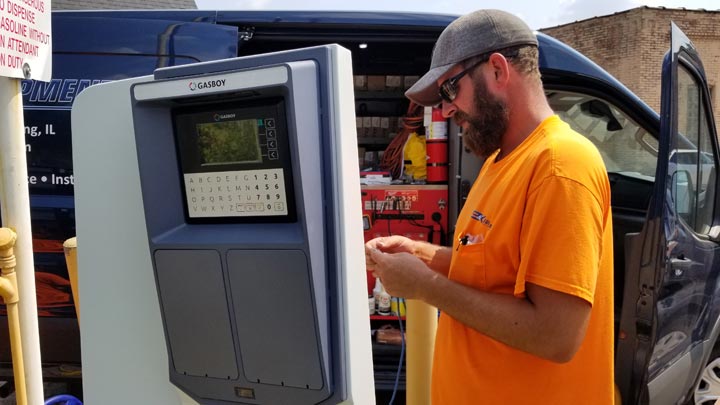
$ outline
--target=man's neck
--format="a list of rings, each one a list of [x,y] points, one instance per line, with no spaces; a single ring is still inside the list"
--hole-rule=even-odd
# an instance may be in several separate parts
[[[533,133],[538,126],[546,119],[555,113],[549,106],[541,87],[539,90],[523,88],[521,92],[522,96],[513,98],[515,101],[513,105],[508,105],[509,113],[509,122],[508,127],[502,139],[500,151],[496,158],[497,162],[508,155]]]

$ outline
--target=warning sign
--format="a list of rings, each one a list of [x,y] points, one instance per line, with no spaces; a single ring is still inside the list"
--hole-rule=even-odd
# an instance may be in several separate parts
[[[0,76],[20,78],[27,78],[44,81],[49,81],[51,77],[51,57],[52,53],[51,32],[51,7],[50,0],[0,0]]]

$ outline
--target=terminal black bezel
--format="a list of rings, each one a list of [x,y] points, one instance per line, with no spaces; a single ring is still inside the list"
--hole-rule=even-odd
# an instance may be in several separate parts
[[[184,213],[186,222],[192,224],[247,223],[297,223],[297,214],[294,188],[293,163],[284,97],[273,97],[260,99],[228,101],[178,107],[172,109],[172,122],[179,168],[179,180],[182,190]],[[236,216],[190,217],[184,177],[184,173],[208,173],[243,170],[274,169],[281,168],[283,172],[287,210],[287,215],[258,215]],[[236,120],[265,118],[275,119],[278,160],[268,160],[265,155],[261,163],[237,163],[202,165],[200,161],[200,151],[196,141],[197,137],[196,124],[214,122],[214,116],[234,114]]]

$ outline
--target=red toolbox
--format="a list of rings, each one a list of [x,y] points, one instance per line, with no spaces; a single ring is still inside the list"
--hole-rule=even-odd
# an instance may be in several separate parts
[[[364,238],[366,242],[377,237],[393,235],[402,235],[414,240],[420,240],[442,245],[446,244],[448,232],[448,212],[447,208],[448,194],[447,185],[375,185],[361,187],[364,225]],[[374,283],[372,276],[368,274],[368,291],[372,290]]]

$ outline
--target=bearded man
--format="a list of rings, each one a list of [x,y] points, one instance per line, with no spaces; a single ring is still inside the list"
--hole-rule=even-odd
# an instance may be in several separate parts
[[[457,19],[444,30],[434,48],[430,69],[405,95],[423,106],[441,105],[444,117],[454,119],[461,128],[464,145],[485,160],[456,223],[453,247],[438,246],[397,236],[374,239],[366,244],[366,262],[391,295],[426,301],[441,311],[435,346],[432,381],[432,404],[507,404],[534,403],[558,405],[613,404],[613,256],[609,181],[601,156],[593,144],[555,116],[547,101],[538,69],[538,41],[532,30],[519,18],[498,10],[480,10]]]

